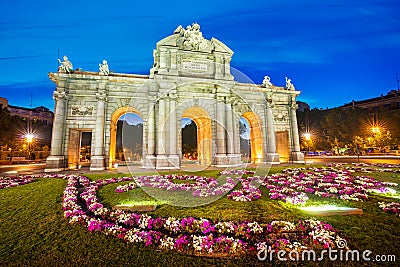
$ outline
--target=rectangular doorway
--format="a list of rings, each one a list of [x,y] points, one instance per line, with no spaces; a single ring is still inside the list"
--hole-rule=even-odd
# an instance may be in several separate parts
[[[91,152],[92,132],[87,130],[74,129],[70,129],[68,147],[68,169],[78,169],[84,166],[90,166]]]
[[[289,162],[290,157],[290,153],[289,136],[288,131],[277,131],[276,134],[276,153],[278,153],[279,154],[280,162]]]

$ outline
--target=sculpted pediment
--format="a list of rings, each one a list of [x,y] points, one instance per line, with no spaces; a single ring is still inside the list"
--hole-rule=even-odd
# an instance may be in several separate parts
[[[193,51],[212,53],[215,51],[216,52],[226,53],[232,55],[233,51],[227,46],[223,43],[214,37],[209,40],[203,37],[200,27],[197,23],[193,23],[190,27],[190,25],[185,28],[184,29],[181,25],[177,27],[173,34],[157,42],[157,48],[162,47],[168,47],[172,48],[175,47],[180,50]]]
[[[178,46],[177,43],[178,37],[175,35],[171,35],[163,39],[158,42],[157,43],[157,47],[162,46],[170,46],[174,47]]]
[[[203,78],[214,78],[228,80],[233,80],[233,76],[230,73],[230,63],[233,51],[220,41],[215,38],[209,40],[203,37],[199,24],[194,23],[185,28],[180,25],[174,30],[173,34],[159,41],[153,54],[154,58],[153,68],[150,71],[150,78],[156,74],[161,75],[168,75]]]
[[[231,55],[233,55],[234,52],[227,46],[223,43],[217,39],[213,37],[211,40],[211,42],[214,48],[214,51],[218,52],[227,53]]]

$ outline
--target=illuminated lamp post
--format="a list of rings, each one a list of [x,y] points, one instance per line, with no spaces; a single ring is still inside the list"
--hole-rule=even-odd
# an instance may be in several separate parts
[[[371,129],[372,133],[376,134],[379,133],[381,132],[379,131],[381,131],[379,127],[375,126],[377,127],[372,127]]]
[[[310,148],[311,136],[311,134],[309,133],[305,133],[304,136],[306,141],[307,147],[307,156]]]
[[[35,135],[29,134],[28,134],[24,137],[26,137],[26,141],[28,144],[28,160],[32,159],[31,158],[31,143],[33,142],[34,136]]]

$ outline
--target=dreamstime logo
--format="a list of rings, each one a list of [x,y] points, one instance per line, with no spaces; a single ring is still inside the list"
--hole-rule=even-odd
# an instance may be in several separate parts
[[[339,249],[343,249],[347,248],[347,241],[345,239],[339,238],[340,239],[336,240],[336,244]]]
[[[175,206],[192,207],[208,204],[219,199],[230,192],[236,184],[240,182],[241,174],[231,175],[230,170],[241,169],[248,169],[249,165],[241,161],[239,122],[241,115],[248,121],[258,139],[249,141],[254,161],[258,161],[253,176],[260,177],[249,182],[252,187],[258,188],[269,171],[271,164],[263,162],[265,154],[265,110],[254,103],[248,102],[249,96],[241,91],[233,89],[234,83],[229,81],[198,79],[191,78],[183,79],[177,78],[180,82],[170,80],[166,81],[155,76],[146,83],[131,97],[129,106],[137,110],[143,121],[143,141],[142,166],[155,171],[148,178],[150,182],[138,184],[147,194],[158,200]],[[197,161],[188,161],[182,155],[182,119],[189,119],[197,125]],[[179,169],[189,173],[196,186],[190,188],[176,187],[165,181],[159,172]],[[215,178],[216,182],[209,184],[196,180],[195,174],[205,170],[211,166],[224,167],[226,172]],[[131,175],[135,178],[138,171],[137,165],[130,161],[126,151],[131,151],[128,146],[133,144],[131,133],[122,129],[122,146],[124,150],[126,162]],[[259,103],[266,103],[266,98],[261,90],[253,90],[250,100],[258,99]],[[248,84],[255,84],[248,77],[239,71],[231,68],[235,75]],[[149,104],[143,100],[146,96]]]
[[[276,258],[277,260],[282,261],[322,261],[327,259],[331,261],[359,261],[361,260],[369,262],[370,261],[379,262],[395,262],[396,260],[395,255],[378,255],[372,256],[372,251],[368,250],[365,250],[361,252],[357,250],[352,250],[348,249],[346,240],[340,238],[335,241],[338,249],[334,249],[330,247],[319,252],[317,252],[314,250],[310,250],[306,249],[301,251],[295,250],[288,251],[286,250],[273,250],[271,246],[264,247],[258,251],[257,256],[258,260],[263,261],[267,260],[272,261]]]

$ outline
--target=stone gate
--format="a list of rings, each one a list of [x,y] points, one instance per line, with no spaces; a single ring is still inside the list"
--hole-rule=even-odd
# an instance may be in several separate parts
[[[77,168],[79,164],[80,142],[83,132],[92,132],[90,170],[113,168],[115,159],[117,123],[119,118],[125,113],[135,113],[143,119],[143,139],[142,166],[146,168],[167,169],[180,168],[182,163],[181,130],[181,118],[191,118],[197,125],[198,162],[200,165],[229,166],[241,165],[239,126],[239,118],[243,117],[249,122],[250,130],[251,161],[255,163],[267,162],[276,163],[287,161],[304,162],[303,155],[300,151],[296,114],[296,97],[300,94],[287,77],[285,86],[274,86],[267,75],[262,84],[243,83],[235,81],[231,73],[230,62],[234,52],[216,38],[208,40],[203,37],[199,27],[196,23],[186,28],[179,26],[174,33],[158,42],[153,54],[154,62],[149,75],[135,75],[109,72],[107,62],[103,61],[99,73],[72,69],[72,64],[65,56],[57,73],[49,73],[49,78],[57,85],[53,95],[55,102],[55,114],[51,147],[51,153],[46,162],[46,171],[58,171],[70,168]]]

